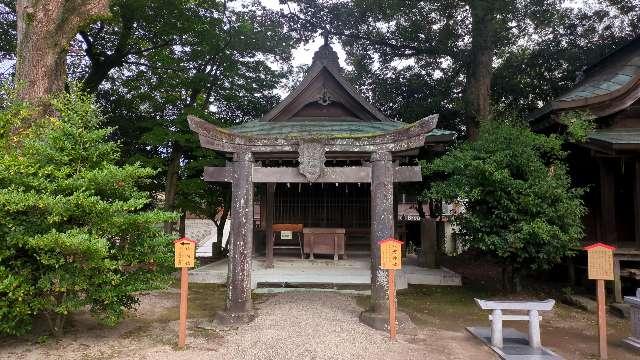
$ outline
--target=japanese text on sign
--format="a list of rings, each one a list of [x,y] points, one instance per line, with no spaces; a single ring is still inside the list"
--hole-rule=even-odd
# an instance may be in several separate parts
[[[588,278],[596,280],[614,280],[613,267],[613,252],[614,248],[607,245],[599,243],[585,248],[588,253]]]
[[[389,238],[391,239],[386,239],[380,242],[381,260],[381,268],[390,270],[393,269],[401,269],[401,248],[402,242],[398,240],[393,239]]]
[[[195,267],[195,241],[185,238],[174,241],[175,255],[175,267],[179,268],[184,267]]]

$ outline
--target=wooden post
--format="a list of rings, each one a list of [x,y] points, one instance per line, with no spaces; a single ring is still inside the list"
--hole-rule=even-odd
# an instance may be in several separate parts
[[[268,183],[266,184],[265,211],[265,230],[266,252],[266,268],[272,268],[273,266],[274,256],[273,252],[274,242],[273,221],[274,213],[274,203],[275,183]]]
[[[588,279],[596,280],[597,288],[598,324],[599,345],[600,359],[607,359],[607,332],[606,315],[605,280],[614,280],[614,254],[615,247],[600,243],[584,247],[588,254]]]
[[[395,288],[395,270],[391,268],[388,272],[389,280],[389,326],[390,336],[391,340],[396,340],[396,334],[397,330],[396,321],[396,311]]]
[[[617,239],[615,199],[615,175],[610,163],[605,159],[599,158],[600,174],[600,203],[601,201],[600,216],[602,221],[600,242],[609,243],[615,243]]]
[[[184,348],[186,341],[186,324],[187,314],[188,292],[188,267],[182,267],[181,269],[180,304],[180,314],[179,327],[178,348]]]
[[[395,281],[395,269],[401,269],[402,253],[402,242],[393,238],[388,238],[379,242],[380,264],[379,268],[382,276],[385,270],[389,270],[386,273],[388,290],[384,297],[388,298],[388,304],[385,300],[385,305],[388,310],[379,317],[379,324],[369,323],[364,319],[361,313],[361,321],[373,327],[381,330],[388,327],[392,342],[396,339],[397,327],[397,313]],[[382,285],[385,283],[383,279]]]
[[[599,343],[600,359],[608,359],[607,348],[607,334],[605,302],[605,287],[604,280],[598,278],[597,283],[597,292],[598,314],[598,325]]]
[[[178,346],[180,348],[184,348],[186,341],[186,324],[187,314],[188,292],[188,268],[195,266],[195,241],[184,237],[175,241],[174,240],[175,267],[181,269],[180,280],[180,296],[179,313]]]
[[[615,258],[615,254],[614,256],[613,266],[614,280],[613,278],[614,284],[614,302],[619,303],[623,303],[622,288],[620,262],[620,260]]]
[[[634,218],[635,224],[635,238],[636,246],[640,248],[640,160],[635,160],[635,178],[633,190],[634,194],[634,208],[635,220]]]

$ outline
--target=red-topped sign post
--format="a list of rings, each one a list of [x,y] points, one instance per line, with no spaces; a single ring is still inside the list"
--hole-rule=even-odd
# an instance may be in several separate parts
[[[385,269],[388,270],[389,313],[389,326],[390,336],[392,340],[396,340],[396,311],[395,288],[395,270],[401,268],[401,246],[403,242],[393,238],[389,238],[379,241],[381,257],[381,269]]]
[[[179,348],[184,348],[186,341],[186,324],[187,314],[188,292],[188,268],[195,266],[195,248],[196,242],[185,237],[174,241],[175,259],[175,268],[181,268],[181,274],[180,279],[181,283],[180,290],[180,313],[178,345]]]
[[[601,359],[608,359],[606,324],[606,313],[605,309],[606,303],[605,285],[604,280],[614,280],[613,267],[613,252],[616,248],[602,243],[597,243],[584,248],[588,254],[588,278],[597,281],[597,294],[598,316],[599,350]]]

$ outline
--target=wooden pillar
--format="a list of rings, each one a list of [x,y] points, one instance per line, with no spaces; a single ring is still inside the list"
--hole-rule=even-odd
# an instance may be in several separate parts
[[[266,185],[265,208],[265,231],[266,253],[266,268],[273,268],[273,248],[274,244],[273,231],[272,224],[273,226],[274,210],[274,205],[275,183],[267,183]]]
[[[233,171],[232,180],[232,199],[230,216],[231,226],[228,266],[226,309],[216,314],[216,319],[220,324],[229,325],[247,323],[255,319],[251,296],[252,289],[251,278],[253,233],[253,184],[252,180],[253,158],[250,152],[234,153],[232,167]]]
[[[613,261],[614,267],[613,271],[614,275],[614,303],[622,303],[623,301],[622,288],[622,284],[620,270],[621,272],[620,263],[620,259],[616,257],[614,249],[614,257]]]
[[[634,197],[634,211],[635,239],[636,247],[640,249],[640,159],[635,159],[634,164],[635,172],[635,176],[633,189]]]
[[[388,330],[389,308],[387,283],[388,285],[388,272],[380,268],[380,247],[378,242],[387,238],[394,236],[393,199],[393,179],[394,169],[390,152],[374,152],[371,157],[371,244],[371,297],[369,309],[361,313],[360,321],[376,329],[383,330]],[[398,314],[398,323],[402,321],[401,314]]]
[[[600,241],[607,244],[612,244],[616,243],[617,239],[615,201],[615,176],[611,165],[607,159],[599,158],[598,161],[600,169],[600,191],[601,199],[600,216],[602,221]]]

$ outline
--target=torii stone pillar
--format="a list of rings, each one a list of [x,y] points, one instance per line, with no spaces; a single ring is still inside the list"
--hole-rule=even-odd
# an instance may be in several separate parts
[[[369,309],[360,313],[360,321],[369,326],[379,330],[388,330],[389,313],[388,292],[388,271],[380,269],[380,247],[378,242],[387,238],[394,236],[393,186],[394,182],[394,168],[391,153],[386,151],[372,153],[371,160],[371,300]],[[398,329],[402,330],[410,322],[409,317],[405,314],[397,312]]]
[[[216,313],[216,319],[220,324],[229,325],[247,323],[253,321],[255,317],[251,296],[252,289],[251,282],[252,251],[253,241],[253,184],[252,180],[253,158],[251,152],[239,152],[233,154],[232,170],[232,199],[230,215],[231,225],[231,241],[229,249],[226,304],[225,310]]]

